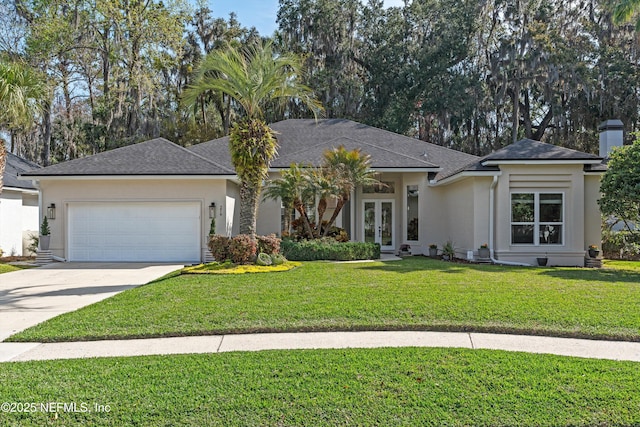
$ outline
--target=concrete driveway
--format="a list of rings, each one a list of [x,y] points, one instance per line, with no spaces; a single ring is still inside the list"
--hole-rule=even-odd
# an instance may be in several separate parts
[[[55,263],[43,267],[0,274],[0,342],[20,331],[63,313],[69,312],[112,296],[120,292],[149,282],[183,267],[183,265],[136,263]]]

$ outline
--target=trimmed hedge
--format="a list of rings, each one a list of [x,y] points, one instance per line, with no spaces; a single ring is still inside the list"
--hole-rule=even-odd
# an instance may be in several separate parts
[[[311,240],[298,242],[284,239],[281,243],[281,252],[288,260],[297,261],[331,260],[344,261],[357,260],[380,259],[380,245],[376,243],[346,242],[343,243],[334,241],[318,240]]]

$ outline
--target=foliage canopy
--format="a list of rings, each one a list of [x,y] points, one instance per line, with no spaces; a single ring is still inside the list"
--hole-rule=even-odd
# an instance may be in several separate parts
[[[636,139],[632,145],[623,146],[612,151],[608,163],[608,168],[601,181],[601,190],[602,196],[599,202],[602,213],[606,216],[611,216],[623,222],[630,231],[634,229],[634,224],[640,224],[640,135],[636,133]]]

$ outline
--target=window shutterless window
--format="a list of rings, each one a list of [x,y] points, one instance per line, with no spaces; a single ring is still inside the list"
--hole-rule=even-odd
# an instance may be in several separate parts
[[[511,193],[511,243],[532,245],[563,244],[564,218],[563,193]]]
[[[406,187],[407,193],[407,200],[406,198],[407,211],[406,226],[407,224],[406,235],[406,240],[411,241],[419,241],[418,224],[419,218],[418,214],[419,206],[419,189],[418,185],[409,185]]]

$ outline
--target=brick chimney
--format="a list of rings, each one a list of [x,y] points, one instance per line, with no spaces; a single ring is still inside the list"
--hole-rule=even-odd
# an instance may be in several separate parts
[[[600,145],[599,152],[600,157],[607,158],[611,152],[613,147],[619,147],[623,146],[624,136],[624,127],[621,120],[608,120],[603,122],[597,127],[600,132],[599,141]]]

